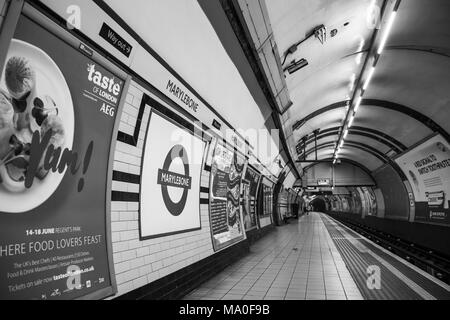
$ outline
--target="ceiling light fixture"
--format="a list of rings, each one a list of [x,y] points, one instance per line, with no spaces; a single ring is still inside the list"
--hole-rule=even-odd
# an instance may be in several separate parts
[[[386,27],[385,33],[384,33],[379,46],[377,53],[380,55],[384,49],[389,35],[392,29],[397,13],[397,11],[393,11],[390,17]]]
[[[357,74],[353,73],[350,80],[350,91],[352,92],[354,90],[356,81],[356,75]]]
[[[314,34],[317,39],[323,44],[326,42],[327,30],[325,26],[323,25],[321,25],[314,28]]]
[[[375,67],[373,65],[372,68],[370,70],[366,80],[363,87],[363,90],[366,90],[367,89],[370,82],[371,81],[375,71]]]
[[[353,114],[350,119],[348,124],[348,128],[351,128],[355,117],[355,114]]]
[[[285,72],[286,70],[290,73],[288,74],[292,74],[301,69],[307,66],[308,65],[308,61],[305,59],[303,58],[298,61],[296,61],[292,63],[288,66],[286,67]]]
[[[346,139],[347,135],[348,135],[349,131],[347,128],[344,133],[343,139]]]
[[[362,96],[359,96],[354,107],[354,112],[356,113],[362,102]]]
[[[365,40],[362,38],[360,42],[359,46],[357,50],[358,53],[356,57],[356,61],[357,65],[361,65],[360,64],[362,60],[363,55],[362,51],[363,49],[365,44]]]

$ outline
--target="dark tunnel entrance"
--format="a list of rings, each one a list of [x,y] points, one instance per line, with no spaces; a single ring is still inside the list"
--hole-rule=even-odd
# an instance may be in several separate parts
[[[317,198],[313,200],[312,199],[311,204],[312,210],[316,212],[321,212],[325,213],[326,209],[326,204],[323,198]]]

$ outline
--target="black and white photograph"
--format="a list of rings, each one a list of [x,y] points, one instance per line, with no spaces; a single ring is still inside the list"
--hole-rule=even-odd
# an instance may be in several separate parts
[[[278,319],[308,307],[315,311],[347,314],[352,301],[364,309],[368,300],[382,304],[374,309],[381,313],[387,301],[449,301],[450,293],[450,0],[0,0],[0,300],[65,300],[109,301],[111,310],[122,301],[134,301],[164,317],[178,319]]]

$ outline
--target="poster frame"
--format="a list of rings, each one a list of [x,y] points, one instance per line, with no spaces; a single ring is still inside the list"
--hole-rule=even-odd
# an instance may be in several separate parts
[[[108,269],[108,276],[111,282],[109,286],[73,299],[74,300],[85,300],[102,299],[113,296],[118,292],[114,266],[112,242],[111,217],[112,180],[113,172],[114,154],[117,142],[117,134],[119,130],[121,116],[123,111],[123,107],[126,102],[126,97],[132,77],[111,61],[104,57],[90,45],[87,46],[92,50],[92,54],[89,58],[111,72],[122,78],[124,81],[121,97],[118,103],[111,136],[108,158],[107,169],[107,183],[105,187],[105,204],[104,208],[105,212],[105,235],[106,239],[105,244]],[[8,27],[1,29],[0,38],[0,45],[8,51],[10,42],[14,36],[18,21],[22,16],[29,19],[56,37],[77,52],[80,52],[79,47],[80,44],[90,44],[90,41],[65,29],[40,8],[22,0],[10,1],[7,15]],[[1,61],[0,65],[2,66],[6,57],[1,51]],[[9,15],[11,9],[13,14]]]
[[[172,124],[200,139],[205,143],[202,158],[201,169],[204,168],[207,152],[209,152],[210,145],[210,141],[201,129],[196,130],[194,125],[192,123],[194,130],[191,130],[180,122],[182,122],[190,120],[184,120],[182,116],[168,106],[161,103],[154,99],[149,94],[144,94],[142,98],[141,104],[145,104],[150,109],[150,113],[145,132],[141,162],[140,186],[139,195],[140,200],[142,197],[142,183],[143,175],[142,175],[144,163],[144,157],[147,145],[148,132],[150,125],[153,112]],[[185,233],[197,231],[202,229],[201,212],[201,205],[200,201],[202,170],[200,170],[199,183],[199,206],[198,210],[199,220],[199,227],[164,233],[148,236],[142,236],[141,205],[141,201],[138,202],[138,208],[139,241],[142,241],[170,236]],[[174,119],[165,114],[164,111],[173,113]]]
[[[244,230],[247,232],[252,231],[256,229],[260,229],[260,225],[258,211],[258,195],[260,184],[261,184],[262,176],[261,172],[258,170],[248,162],[247,163],[246,168],[244,174],[243,173],[244,178],[247,172],[249,168],[254,171],[259,175],[258,181],[256,187],[256,191],[254,197],[254,207],[255,213],[256,225],[248,230]],[[243,178],[241,183],[247,183],[251,186],[251,182],[247,180],[248,179]]]
[[[244,185],[246,185],[249,190],[249,198],[250,196],[250,181],[249,181],[246,179],[242,179],[241,182],[241,186],[242,192],[244,189]],[[244,231],[247,232],[254,230],[258,228],[258,222],[256,221],[256,225],[251,227],[247,229],[245,226],[245,220],[244,222]],[[241,207],[242,208],[244,208],[244,198],[245,194],[242,194]],[[256,207],[255,209],[255,215],[256,213]],[[247,213],[250,214],[250,213],[251,212]],[[254,218],[256,219],[256,217]],[[250,199],[249,200],[250,202]]]
[[[242,230],[242,235],[226,242],[226,245],[220,246],[216,244],[213,232],[213,228],[210,227],[210,235],[212,246],[214,253],[219,252],[231,247],[236,244],[246,240],[247,236],[243,219],[243,213],[241,209],[241,202],[239,208],[240,221]],[[216,138],[213,146],[212,143],[209,150],[213,158],[217,145],[220,144],[224,148],[236,153],[240,156],[244,158],[244,168],[245,170],[245,165],[248,165],[248,157],[230,143],[224,138]],[[211,193],[211,189],[208,195],[208,208],[209,224],[212,225],[211,221],[211,204],[212,200]],[[211,187],[212,179],[212,175],[210,172],[209,179],[209,189]],[[244,170],[239,183],[240,189],[243,179],[243,174],[245,174]],[[239,197],[241,197],[241,190],[239,191]]]
[[[410,221],[410,222],[415,223],[438,226],[443,227],[450,228],[450,224],[446,223],[442,223],[434,221],[429,221],[417,219],[417,207],[416,205],[417,201],[414,192],[412,192],[412,200],[410,195],[411,191],[404,185],[405,190],[408,195],[408,201],[414,201],[414,207],[411,207],[410,203],[412,202],[408,203],[409,211],[409,215],[406,221]],[[438,132],[435,132],[431,134],[420,140],[403,152],[393,157],[393,161],[397,163],[398,159],[413,151],[434,138],[440,136],[450,145],[450,141],[447,138]],[[411,216],[412,209],[414,209],[414,217]],[[393,218],[393,220],[400,220],[405,221],[404,219],[397,219]],[[404,183],[405,181],[409,183],[408,179],[402,182]],[[386,219],[392,219],[390,216]],[[400,171],[401,169],[403,173],[403,168],[402,170],[400,166]],[[407,174],[404,172],[405,176]]]
[[[260,181],[260,185],[262,186],[263,190],[262,189],[263,193],[262,195],[263,197],[263,201],[265,201],[264,198],[264,186],[265,186],[270,189],[270,193],[272,194],[272,206],[271,213],[267,214],[264,214],[264,213],[260,215],[260,218],[266,218],[270,216],[271,218],[272,224],[273,222],[272,216],[273,214],[273,203],[274,205],[273,199],[273,195],[275,184],[266,176],[261,176]]]

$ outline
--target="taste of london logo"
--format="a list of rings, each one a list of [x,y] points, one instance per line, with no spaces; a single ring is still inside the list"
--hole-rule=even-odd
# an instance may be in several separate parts
[[[161,186],[161,190],[164,202],[169,212],[174,216],[179,216],[183,211],[187,200],[188,192],[191,188],[192,179],[189,175],[189,162],[185,148],[180,145],[175,145],[169,152],[166,157],[162,169],[158,169],[157,183]],[[179,158],[182,160],[184,168],[184,174],[185,175],[169,171],[170,166],[175,158]],[[168,187],[180,188],[184,189],[181,199],[176,203],[171,200],[168,190]]]

